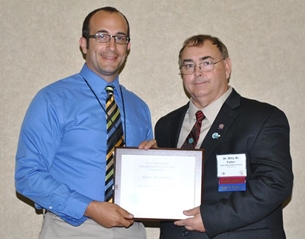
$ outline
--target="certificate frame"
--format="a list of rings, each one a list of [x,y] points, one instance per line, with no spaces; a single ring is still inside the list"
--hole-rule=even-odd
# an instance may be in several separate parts
[[[201,204],[203,188],[204,149],[178,149],[162,148],[145,150],[136,148],[120,147],[115,149],[115,160],[114,165],[115,169],[114,184],[114,202],[129,212],[133,214],[135,219],[146,220],[176,220],[188,218],[183,214],[183,210],[191,209]]]

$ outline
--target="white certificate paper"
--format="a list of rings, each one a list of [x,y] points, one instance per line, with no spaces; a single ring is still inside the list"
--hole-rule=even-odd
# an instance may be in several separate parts
[[[160,220],[167,219],[183,219],[187,217],[183,214],[183,210],[191,209],[201,204],[201,199],[203,168],[203,150],[188,150],[176,149],[172,150],[166,149],[163,150],[159,149],[143,150],[132,148],[117,148],[115,156],[115,191],[114,202],[131,213],[137,218],[144,219],[156,219]]]

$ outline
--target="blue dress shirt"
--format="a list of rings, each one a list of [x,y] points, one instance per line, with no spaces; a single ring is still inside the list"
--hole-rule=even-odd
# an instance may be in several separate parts
[[[44,208],[56,214],[61,218],[72,225],[78,226],[87,219],[83,214],[91,200],[104,201],[107,134],[106,129],[106,114],[100,103],[105,109],[106,95],[105,87],[108,83],[97,75],[85,65],[79,73],[53,83],[39,91],[32,101],[25,116],[21,129],[16,157],[15,184],[18,192],[34,201],[37,208]],[[114,93],[116,102],[119,106],[123,125],[126,147],[137,147],[143,140],[151,140],[153,136],[150,111],[147,105],[137,96],[120,85],[118,78],[111,83],[115,88]],[[100,104],[90,89],[86,82],[86,80],[98,97]]]

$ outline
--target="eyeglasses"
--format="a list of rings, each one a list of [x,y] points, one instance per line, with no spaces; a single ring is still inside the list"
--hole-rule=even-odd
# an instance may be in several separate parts
[[[198,66],[200,71],[203,72],[209,72],[213,70],[214,70],[214,65],[220,62],[221,61],[226,59],[224,58],[216,62],[209,61],[205,61],[201,62],[197,65],[193,63],[189,63],[181,65],[179,68],[181,72],[180,75],[186,75],[194,73],[196,65],[197,66]]]
[[[114,39],[117,44],[127,44],[130,40],[130,38],[124,35],[112,35],[100,32],[98,32],[94,35],[89,35],[89,38],[95,38],[96,41],[100,43],[106,43],[110,42],[111,38],[115,38]]]

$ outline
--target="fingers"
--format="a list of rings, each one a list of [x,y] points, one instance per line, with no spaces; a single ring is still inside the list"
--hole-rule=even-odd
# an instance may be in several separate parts
[[[114,210],[113,212],[112,223],[112,227],[116,226],[120,226],[128,228],[129,227],[134,223],[134,218],[133,214],[130,213],[124,209],[119,206],[115,204],[112,204]]]
[[[193,216],[199,213],[200,213],[199,207],[195,207],[195,208],[183,211],[183,214],[187,216]]]
[[[187,219],[186,219],[174,222],[174,224],[177,226],[182,227],[184,226],[187,230],[191,231],[195,230],[200,231],[202,230],[199,230],[199,226],[197,229],[196,225],[197,226],[195,221],[194,218],[189,218]]]
[[[199,208],[193,208],[195,209],[187,210],[186,209],[185,214],[187,213],[191,215],[192,215],[194,216],[183,220],[175,221],[174,224],[178,226],[183,226],[188,230],[192,231],[193,230],[203,232],[205,232],[205,227],[202,220],[200,212],[194,215],[192,214],[198,210],[199,212]]]
[[[118,222],[117,222],[115,226],[118,226],[127,228],[131,226],[134,222],[134,221],[133,219],[129,219],[123,218],[123,219]]]
[[[133,219],[134,217],[134,215],[129,213],[128,214],[127,216],[124,216],[124,218],[129,219]]]
[[[106,202],[102,202],[92,201],[87,208],[85,215],[89,217],[101,225],[107,228],[115,227],[119,226],[120,227],[130,227],[134,222],[133,217],[134,219],[134,216],[126,210],[115,204]]]
[[[134,215],[130,213],[116,204],[112,204],[116,207],[117,207],[117,211],[123,218],[128,219],[129,219],[129,220],[134,218]]]
[[[191,223],[189,219],[185,219],[177,221],[176,221],[173,223],[177,226],[185,226],[186,227]]]
[[[158,148],[157,143],[158,142],[154,139],[153,139],[149,141],[144,141],[137,147],[140,149],[149,150],[147,149],[154,148]]]

